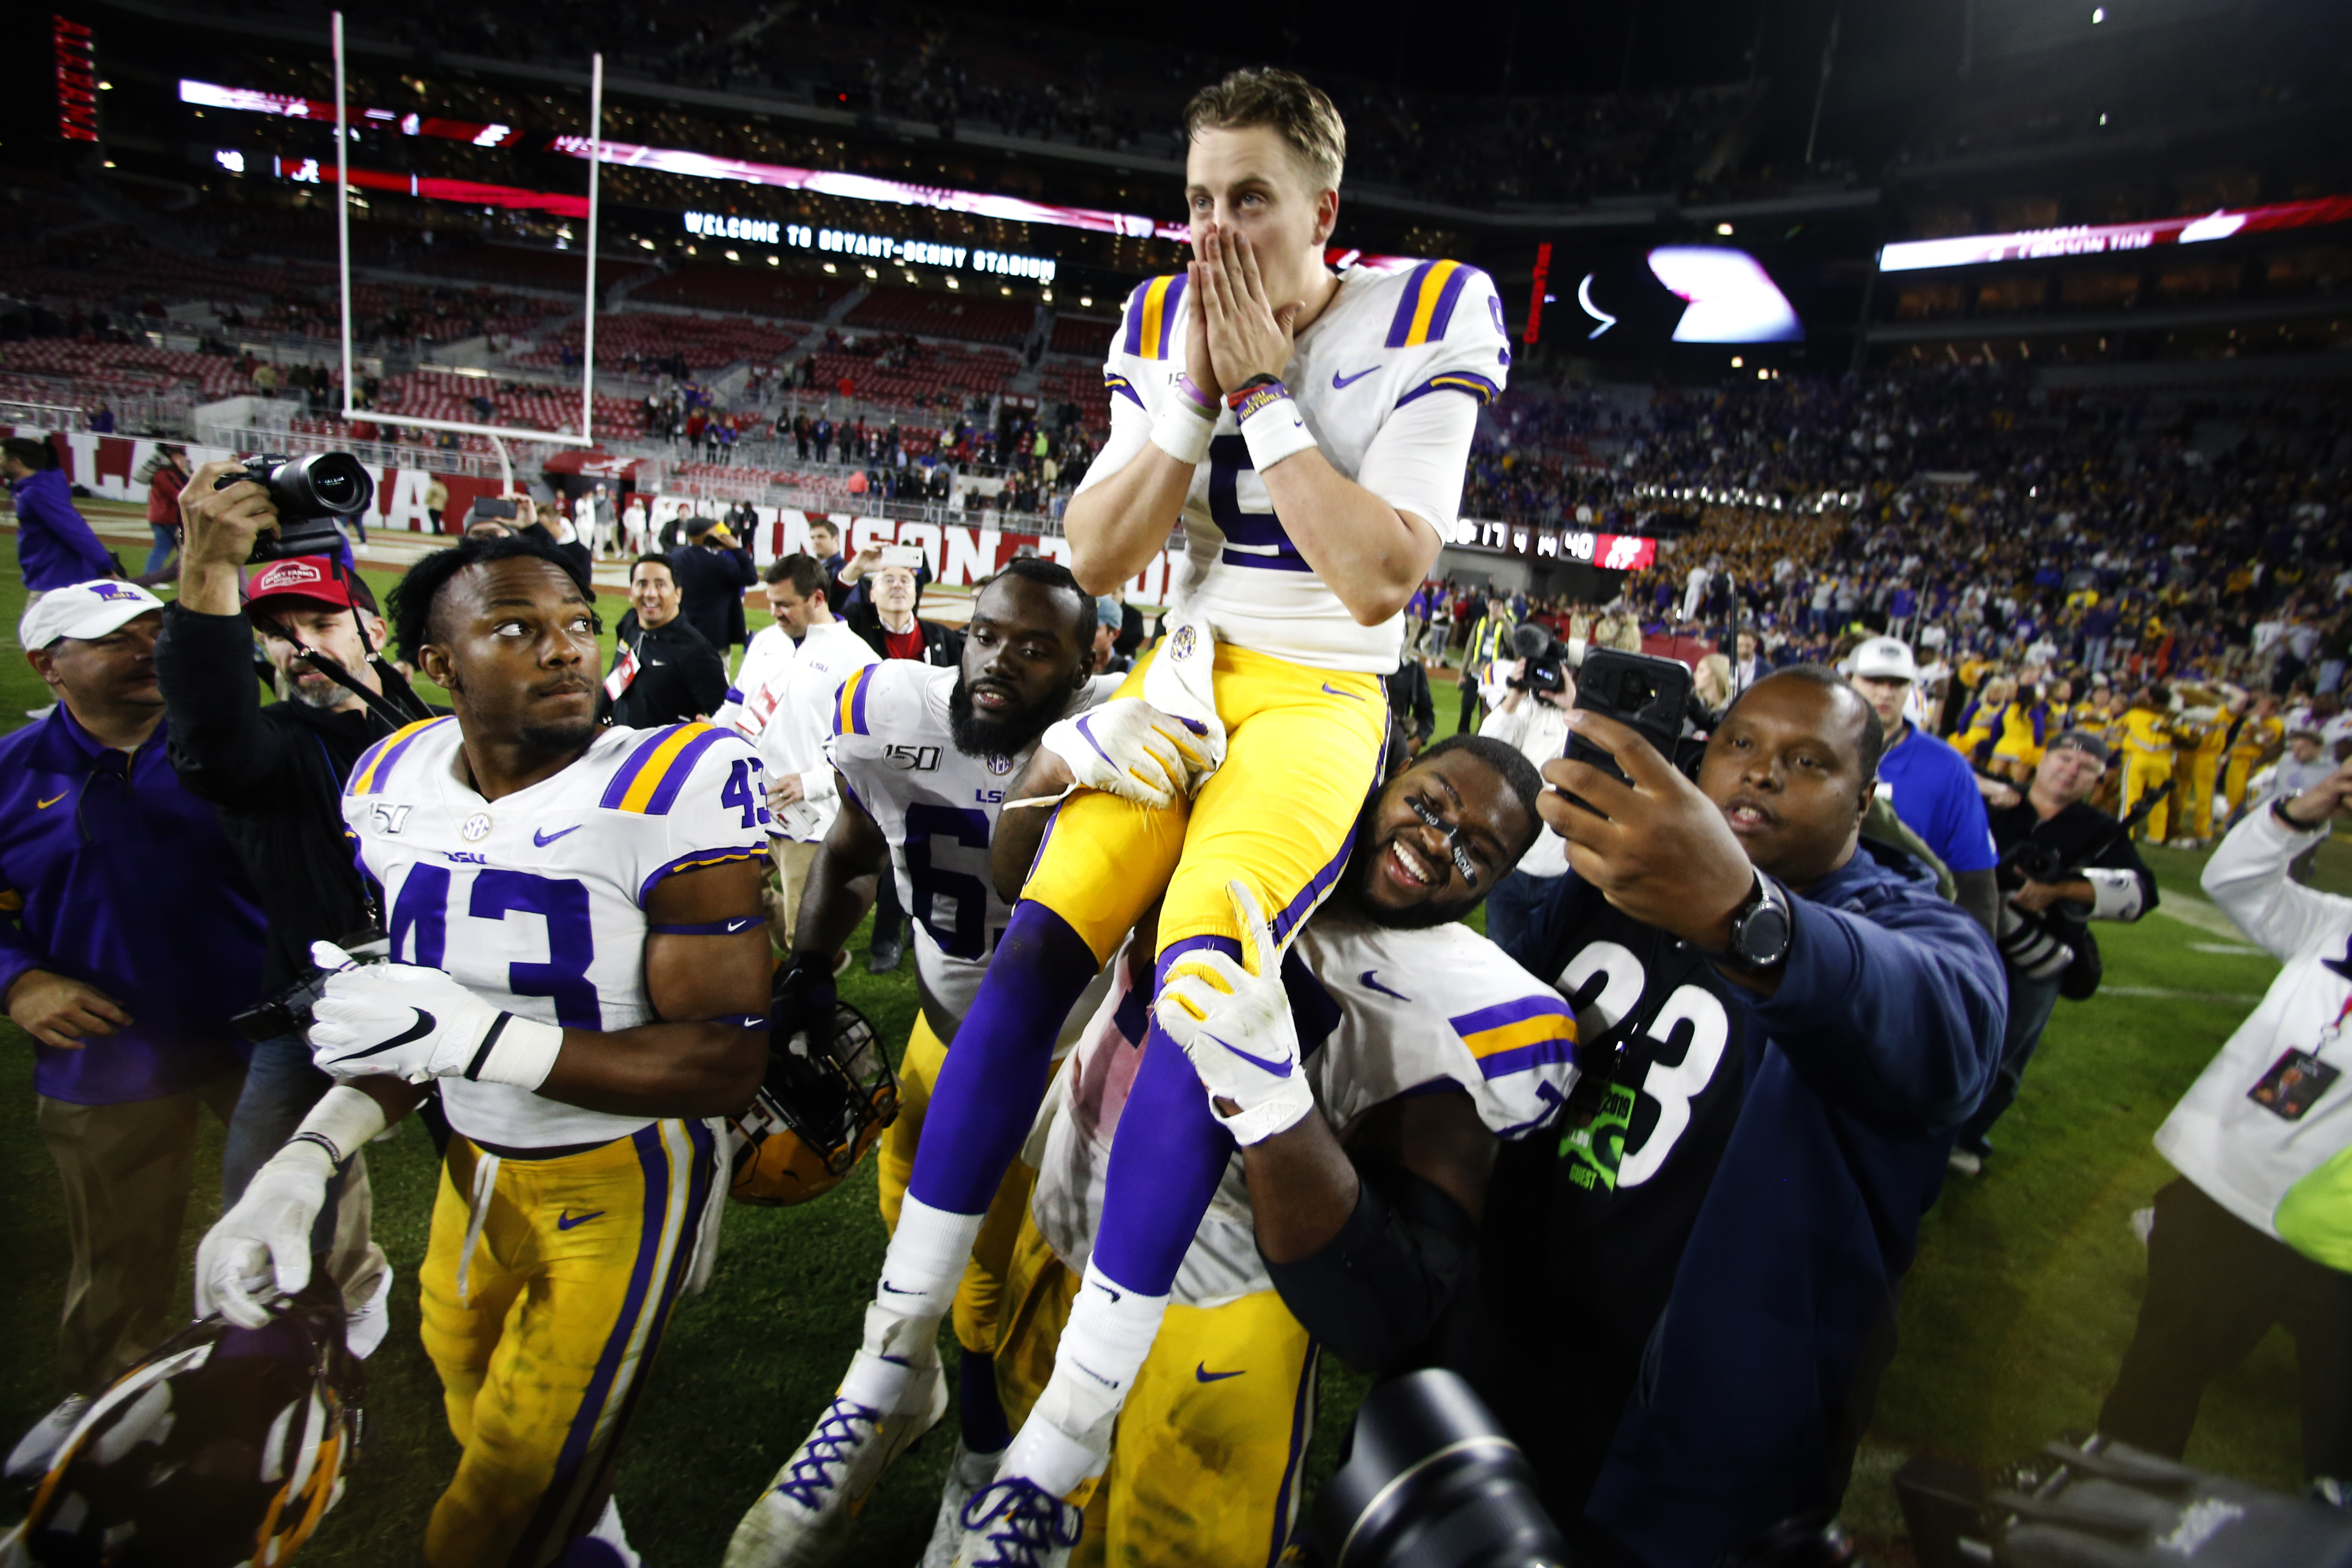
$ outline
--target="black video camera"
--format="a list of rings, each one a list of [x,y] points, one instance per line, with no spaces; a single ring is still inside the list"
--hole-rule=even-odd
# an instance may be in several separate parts
[[[1518,673],[1508,680],[1507,687],[1540,697],[1566,689],[1563,650],[1551,632],[1541,625],[1530,622],[1515,626],[1512,635],[1513,653],[1520,667]]]
[[[1569,1561],[1566,1544],[1539,1500],[1534,1469],[1465,1381],[1449,1370],[1427,1369],[1381,1384],[1363,1399],[1350,1433],[1349,1457],[1318,1496],[1315,1521],[1326,1568],[1557,1568]]]
[[[230,1023],[247,1040],[257,1044],[290,1035],[303,1036],[314,1021],[312,1009],[323,994],[329,972],[314,968],[281,992],[231,1017]],[[362,964],[389,961],[390,940],[383,931],[373,929],[338,940],[335,944]]]
[[[364,467],[350,453],[331,452],[294,458],[280,454],[260,454],[247,458],[239,468],[219,477],[215,487],[221,489],[247,479],[265,488],[278,513],[276,530],[259,534],[248,560],[255,563],[302,556],[340,554],[343,539],[333,520],[362,514],[373,500],[373,482]]]
[[[2030,838],[2012,846],[2000,858],[1997,869],[1997,883],[2004,892],[2015,892],[2030,881],[2047,883],[2064,881],[2079,875],[2079,870],[2050,846]]]

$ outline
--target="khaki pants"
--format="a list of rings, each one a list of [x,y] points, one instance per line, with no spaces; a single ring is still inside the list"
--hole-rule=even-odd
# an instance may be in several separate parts
[[[817,843],[772,837],[769,841],[775,871],[767,892],[767,911],[772,937],[780,951],[789,955],[793,950],[793,942],[800,905],[810,870],[820,847]],[[887,866],[883,874],[889,875]]]
[[[184,1216],[192,1184],[200,1106],[208,1106],[225,1125],[236,1101],[244,1075],[239,1069],[194,1090],[154,1100],[111,1105],[85,1105],[38,1096],[37,1123],[61,1175],[71,1257],[58,1351],[60,1383],[75,1393],[96,1394],[186,1319],[186,1303],[174,1300]]]

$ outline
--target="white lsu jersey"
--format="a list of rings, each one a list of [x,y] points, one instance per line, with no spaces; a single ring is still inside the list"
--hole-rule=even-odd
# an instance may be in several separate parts
[[[1479,269],[1452,260],[1428,260],[1399,271],[1349,270],[1327,309],[1297,338],[1283,379],[1307,427],[1333,468],[1398,509],[1420,516],[1445,538],[1453,536],[1477,407],[1500,395],[1511,359],[1501,306],[1490,279]],[[1402,615],[1364,627],[1303,560],[1276,515],[1231,409],[1222,409],[1181,511],[1190,551],[1170,606],[1206,616],[1218,640],[1316,668],[1387,674],[1395,668],[1402,647]],[[1150,279],[1131,293],[1104,369],[1113,410],[1113,434],[1079,488],[1081,492],[1116,473],[1147,445],[1150,427],[1186,366],[1187,279],[1181,274]]]
[[[446,970],[474,994],[519,1017],[606,1033],[656,1021],[645,980],[646,899],[665,876],[710,864],[762,858],[768,839],[761,760],[742,738],[706,723],[603,731],[573,764],[530,787],[490,803],[457,775],[460,731],[454,717],[415,723],[378,742],[355,764],[341,806],[366,868],[383,886],[393,959]],[[512,1086],[447,1078],[438,1081],[450,1125],[476,1142],[530,1149],[602,1143],[633,1133],[656,1119],[574,1108]]]
[[[1342,1135],[1364,1111],[1442,1081],[1467,1091],[1484,1124],[1500,1139],[1523,1137],[1552,1121],[1576,1081],[1576,1023],[1569,1003],[1486,939],[1459,922],[1412,931],[1379,927],[1349,909],[1326,907],[1305,925],[1285,962],[1285,977],[1308,1082],[1326,1121]],[[1150,996],[1129,988],[1125,949],[1111,961],[1113,990],[1088,1024],[1054,1092],[1054,1118],[1039,1165],[1032,1212],[1045,1239],[1073,1271],[1084,1268],[1100,1220],[1111,1142],[1141,1057]],[[1173,1300],[1209,1308],[1273,1286],[1257,1249],[1242,1158],[1236,1152],[1177,1275]]]
[[[885,660],[852,672],[840,689],[828,754],[844,785],[887,839],[899,902],[914,930],[919,984],[933,1031],[949,1042],[976,993],[1012,911],[995,891],[989,849],[1006,789],[1033,755],[1034,746],[1014,756],[974,757],[960,752],[953,742],[949,701],[961,671],[907,660]],[[1097,677],[1077,693],[1065,715],[1084,712],[1114,695],[1123,677]],[[1074,1025],[1090,1015],[1093,996],[1071,1013]]]

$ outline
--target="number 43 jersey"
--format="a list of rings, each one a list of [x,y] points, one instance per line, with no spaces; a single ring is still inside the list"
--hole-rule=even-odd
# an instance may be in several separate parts
[[[1006,789],[1034,755],[1034,746],[1013,756],[971,756],[956,749],[948,705],[960,671],[906,660],[886,660],[854,671],[839,690],[828,753],[845,790],[887,837],[900,904],[914,926],[919,986],[927,1021],[940,1039],[950,1042],[976,992],[1012,911],[995,891],[989,849]],[[1105,675],[1083,686],[1062,716],[1082,713],[1115,694],[1122,677]],[[1073,1007],[1073,1020],[1083,1020],[1086,1009]]]
[[[458,721],[446,717],[402,729],[362,755],[346,787],[342,810],[367,870],[382,884],[394,959],[445,970],[482,998],[520,1016],[582,1030],[614,1032],[655,1021],[645,977],[646,898],[669,874],[764,855],[768,830],[761,757],[741,736],[704,723],[601,731],[583,755],[554,776],[491,803],[462,778]],[[448,1078],[439,1081],[450,1125],[477,1142],[530,1149],[601,1143],[635,1132],[654,1119],[584,1110],[509,1086]]]

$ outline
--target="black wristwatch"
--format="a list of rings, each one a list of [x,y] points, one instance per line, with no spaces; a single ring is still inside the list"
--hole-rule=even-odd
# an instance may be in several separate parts
[[[1774,880],[1758,869],[1753,889],[1732,917],[1728,947],[1715,957],[1720,963],[1752,974],[1774,972],[1786,962],[1791,944],[1793,923],[1787,894]]]

